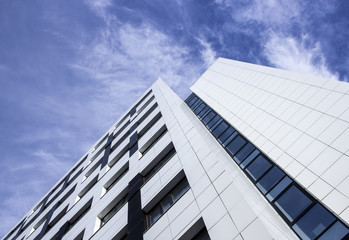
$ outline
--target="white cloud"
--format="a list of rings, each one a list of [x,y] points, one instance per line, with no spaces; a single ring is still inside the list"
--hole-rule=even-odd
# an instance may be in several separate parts
[[[210,66],[217,58],[216,53],[213,48],[212,48],[210,43],[205,39],[201,37],[202,38],[197,38],[198,42],[199,41],[203,48],[200,52],[206,68]]]
[[[131,94],[131,99],[135,100],[134,96],[139,95],[159,77],[160,77],[172,87],[178,90],[187,89],[191,84],[202,72],[205,66],[199,62],[193,63],[190,60],[190,49],[175,42],[170,37],[146,22],[136,26],[129,24],[119,24],[117,18],[110,22],[106,22],[105,28],[101,29],[94,42],[89,45],[80,45],[79,47],[83,57],[77,62],[71,65],[72,68],[85,74],[93,79],[98,80],[98,84],[108,89],[108,97],[112,97],[112,99],[120,99],[121,103],[125,102],[126,98],[121,98],[120,94],[125,93]],[[208,44],[205,44],[202,54],[202,61],[206,64],[210,63],[213,54],[212,50]],[[126,104],[130,105],[131,101]],[[106,18],[110,19],[107,15]]]
[[[326,59],[322,51],[320,43],[318,42],[313,43],[308,35],[304,35],[300,40],[298,40],[292,37],[288,37],[281,35],[271,33],[268,39],[265,44],[264,49],[264,53],[270,62],[274,65],[279,68],[288,70],[296,72],[308,74],[325,78],[333,78],[338,80],[338,73],[332,73],[328,68],[326,63]]]

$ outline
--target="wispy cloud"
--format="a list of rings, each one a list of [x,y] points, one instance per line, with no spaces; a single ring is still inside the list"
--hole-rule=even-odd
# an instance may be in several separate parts
[[[140,24],[133,25],[129,23],[125,24],[120,24],[118,19],[110,17],[106,8],[110,5],[103,5],[103,11],[99,5],[90,4],[91,8],[96,12],[100,14],[102,12],[102,16],[105,21],[105,28],[101,29],[95,40],[92,44],[79,46],[83,58],[70,66],[74,69],[83,72],[92,78],[98,80],[101,85],[108,87],[110,96],[121,101],[121,102],[126,100],[120,96],[120,92],[134,93],[138,95],[146,89],[154,81],[159,77],[166,81],[172,88],[179,89],[188,88],[191,84],[199,75],[202,71],[204,66],[200,63],[191,61],[190,49],[177,43],[170,37],[149,23],[145,20]],[[206,64],[210,64],[215,56],[213,51],[207,42],[202,41],[203,50],[202,53],[202,61]],[[130,77],[132,77],[132,85],[130,82]]]
[[[217,54],[208,41],[202,37],[196,39],[199,41],[203,48],[200,52],[202,58],[205,64],[205,67],[209,67],[217,58],[216,54]]]
[[[308,35],[303,35],[300,40],[294,38],[289,36],[284,36],[271,33],[269,37],[264,46],[264,53],[270,62],[275,66],[279,68],[312,75],[327,78],[332,78],[338,80],[338,73],[334,73],[329,70],[327,65],[325,56],[322,51],[321,46],[319,42],[312,42]]]
[[[293,1],[281,0],[268,0],[264,1],[252,0],[245,2],[240,1],[239,9],[235,7],[237,3],[229,0],[215,0],[218,5],[230,8],[232,11],[232,18],[245,26],[252,25],[247,29],[252,30],[254,25],[255,31],[244,31],[250,35],[259,38],[263,49],[262,53],[270,63],[272,65],[279,68],[322,77],[339,79],[339,74],[331,69],[328,64],[320,42],[315,40],[308,31],[313,20],[312,18],[323,17],[332,12],[336,9],[336,3],[326,0],[317,1],[317,7],[315,8],[303,1],[297,0]],[[300,33],[300,37],[293,35],[295,29]]]

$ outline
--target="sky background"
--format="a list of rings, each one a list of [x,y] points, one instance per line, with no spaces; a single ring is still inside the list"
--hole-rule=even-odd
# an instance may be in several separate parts
[[[216,58],[222,57],[345,81],[349,80],[349,1],[323,0],[310,1],[296,0],[215,0],[210,1],[202,0],[142,0],[49,0],[0,0],[0,152],[0,237],[10,230],[19,220],[74,164],[159,76],[184,99],[189,93],[189,88]]]

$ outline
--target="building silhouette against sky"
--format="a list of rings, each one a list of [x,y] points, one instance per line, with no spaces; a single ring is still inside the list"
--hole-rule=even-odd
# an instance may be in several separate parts
[[[349,85],[342,82],[303,75],[276,69],[219,58],[199,79],[191,88],[193,93],[183,102],[161,79],[157,80],[140,98],[21,220],[3,239],[26,239],[30,240],[45,239],[92,239],[130,239],[134,240],[187,239],[247,240],[254,239],[348,239],[349,205]]]

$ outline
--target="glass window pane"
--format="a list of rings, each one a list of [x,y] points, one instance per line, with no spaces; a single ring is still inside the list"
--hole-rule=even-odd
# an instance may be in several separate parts
[[[261,155],[259,155],[246,169],[247,172],[255,181],[259,179],[263,174],[269,170],[272,165],[270,165],[272,164]]]
[[[201,119],[204,115],[205,117],[205,115],[210,109],[210,107],[206,105],[206,106],[198,115],[198,117]]]
[[[275,186],[266,196],[269,201],[273,201],[283,190],[291,184],[292,180],[287,176]]]
[[[194,111],[197,107],[199,105],[203,102],[201,101],[203,100],[199,99],[191,106],[192,111],[193,109]]]
[[[238,136],[234,139],[233,140],[232,142],[227,145],[227,147],[226,147],[230,154],[235,155],[243,146],[246,142],[246,140],[244,140],[240,135]]]
[[[223,121],[224,122],[222,122],[212,131],[213,135],[217,138],[218,137],[228,128],[228,124],[227,123]]]
[[[294,185],[293,185],[274,203],[290,222],[291,222],[303,212],[312,202],[307,196],[303,193]]]
[[[276,166],[274,166],[262,179],[261,178],[257,184],[257,187],[261,190],[263,194],[266,194],[271,188],[275,186],[278,181],[285,176],[285,173]]]
[[[219,121],[222,121],[222,118],[218,115],[217,115],[207,124],[207,128],[211,130],[214,125]]]
[[[239,164],[250,154],[251,154],[251,152],[256,148],[250,143],[248,143],[234,156],[234,160]]]
[[[235,130],[234,128],[230,127],[224,132],[224,133],[219,136],[218,141],[222,144],[226,139],[227,141],[227,139]]]
[[[185,101],[187,104],[196,96],[193,94],[191,94]]]
[[[201,103],[195,110],[194,112],[196,115],[207,105],[205,103]]]
[[[258,149],[255,149],[240,165],[240,166],[243,170],[260,152]]]
[[[198,98],[196,97],[194,97],[189,101],[188,106],[190,107],[195,103]]]
[[[161,200],[162,213],[163,213],[169,209],[172,203],[172,200],[170,196],[166,196],[165,198]]]
[[[223,143],[224,144],[222,144],[225,148],[227,145],[228,144],[238,135],[238,132],[236,131],[234,132],[233,133],[233,134],[228,137]]]
[[[339,240],[344,238],[349,232],[348,228],[341,223],[341,222],[338,221],[328,229],[318,240]]]
[[[203,121],[205,124],[205,125],[213,119],[216,115],[216,113],[211,110],[203,119]]]
[[[183,181],[172,190],[171,195],[172,193],[173,202],[177,201],[189,188],[189,184],[188,184],[187,180],[185,180]]]
[[[300,235],[302,239],[313,239],[320,235],[327,227],[335,221],[335,217],[328,211],[322,206],[318,203],[310,209],[301,219],[299,219],[293,227],[294,230]]]
[[[160,205],[158,205],[150,211],[147,216],[148,226],[149,226],[153,223],[158,219],[160,218],[162,214],[161,211]]]

